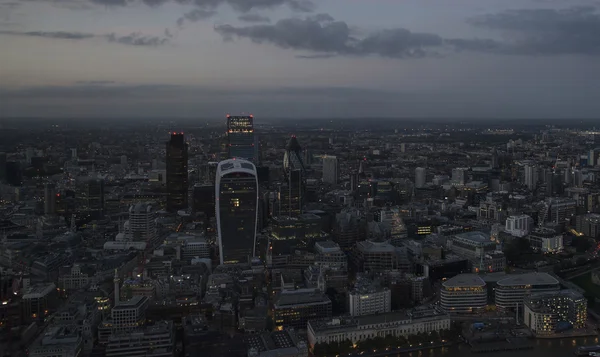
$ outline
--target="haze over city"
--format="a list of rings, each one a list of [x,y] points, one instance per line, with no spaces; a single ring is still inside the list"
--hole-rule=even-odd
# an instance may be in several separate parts
[[[116,0],[0,0],[0,117],[221,117],[228,112],[252,112],[266,117],[350,117],[597,118],[600,106],[596,98],[599,89],[600,19],[597,1],[485,0],[427,1],[413,0],[325,0],[154,0],[138,1]]]

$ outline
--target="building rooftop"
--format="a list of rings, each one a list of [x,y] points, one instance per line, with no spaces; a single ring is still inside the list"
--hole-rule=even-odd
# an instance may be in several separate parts
[[[361,241],[357,243],[357,248],[363,252],[374,253],[394,253],[397,248],[387,242]]]
[[[456,238],[468,240],[478,243],[492,243],[490,239],[490,235],[479,231],[474,231],[472,232],[461,233],[454,236],[456,237]]]
[[[443,286],[447,288],[468,287],[482,287],[486,285],[486,284],[480,276],[475,274],[460,274],[444,282]]]
[[[331,303],[329,297],[318,290],[314,289],[298,289],[300,290],[288,291],[284,291],[278,294],[275,300],[274,304],[275,308],[281,308],[290,307],[296,305],[305,305],[322,304]]]
[[[133,296],[130,300],[124,301],[119,301],[119,303],[112,309],[123,309],[136,308],[148,301],[148,297],[144,296]]]
[[[56,289],[56,285],[53,283],[48,283],[50,284],[45,284],[35,285],[28,288],[26,292],[23,296],[22,299],[26,300],[29,299],[38,299],[46,296]]]
[[[442,318],[449,316],[442,311],[428,307],[416,309],[397,311],[381,314],[368,315],[355,317],[336,317],[330,320],[323,319],[319,320],[311,320],[309,323],[314,331],[357,330],[359,326],[374,325],[389,323],[394,324],[401,324],[413,322],[419,319]]]
[[[559,285],[558,280],[546,273],[529,273],[523,274],[511,275],[497,282],[497,286],[510,286],[533,285]]]
[[[336,243],[330,240],[325,240],[327,241],[323,241],[315,243],[315,250],[320,253],[328,253],[337,252],[341,251],[341,250],[340,246]]]

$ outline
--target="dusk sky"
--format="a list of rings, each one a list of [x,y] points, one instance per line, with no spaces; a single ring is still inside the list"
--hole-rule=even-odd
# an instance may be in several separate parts
[[[226,114],[252,113],[258,118],[337,117],[565,118],[600,118],[600,2],[583,0],[139,0],[0,0],[0,117],[163,117],[222,118]]]

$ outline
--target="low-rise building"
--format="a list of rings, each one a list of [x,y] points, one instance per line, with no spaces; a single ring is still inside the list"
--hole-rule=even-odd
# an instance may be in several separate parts
[[[563,250],[563,238],[562,234],[558,233],[557,234],[555,230],[547,228],[541,227],[535,229],[528,234],[527,238],[530,243],[531,247],[537,251],[544,253],[552,253],[559,252]]]
[[[548,335],[557,332],[564,328],[567,329],[571,328],[576,329],[585,328],[587,319],[587,301],[584,296],[577,292],[572,290],[561,290],[561,291],[533,294],[527,297],[524,302],[524,323],[537,335]]]
[[[140,356],[167,357],[173,357],[175,354],[175,335],[172,321],[161,321],[149,326],[130,332],[115,333],[109,337],[106,349],[105,357],[121,357]]]
[[[391,290],[380,286],[368,278],[362,277],[356,280],[357,281],[353,290],[348,293],[349,311],[351,316],[372,315],[370,314],[386,313],[391,311]]]
[[[331,318],[332,312],[331,300],[325,294],[318,290],[314,289],[300,289],[291,291],[283,291],[278,294],[273,305],[273,314],[276,328],[290,327],[304,330],[308,321],[312,319],[327,318]]]
[[[78,357],[82,352],[83,345],[81,336],[76,326],[57,326],[49,328],[37,338],[31,346],[29,346],[29,356],[34,357]]]
[[[432,308],[393,312],[384,314],[355,317],[338,317],[331,319],[309,320],[307,333],[309,345],[311,349],[318,343],[329,343],[350,340],[353,344],[377,337],[383,337],[388,335],[399,336],[408,336],[420,333],[427,333],[449,329],[451,321],[449,316],[443,312]]]
[[[448,313],[465,314],[480,313],[487,307],[487,290],[486,283],[478,275],[472,274],[461,274],[449,279],[442,284],[440,295],[442,309]]]
[[[511,275],[503,279],[498,281],[495,290],[495,301],[496,305],[499,310],[512,310],[523,304],[524,298],[529,295],[534,293],[549,292],[555,292],[560,290],[560,284],[557,279],[546,273],[536,273],[517,274]]]

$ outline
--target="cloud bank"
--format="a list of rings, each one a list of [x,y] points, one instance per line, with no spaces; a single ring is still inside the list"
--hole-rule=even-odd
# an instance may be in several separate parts
[[[100,35],[96,34],[75,32],[59,31],[54,32],[32,31],[13,31],[5,30],[0,31],[0,35],[22,36],[27,37],[34,37],[50,39],[77,40],[102,39],[111,43],[116,43],[133,46],[147,46],[154,47],[166,44],[168,39],[162,37],[147,35],[138,32],[127,35],[120,35],[113,33]]]

